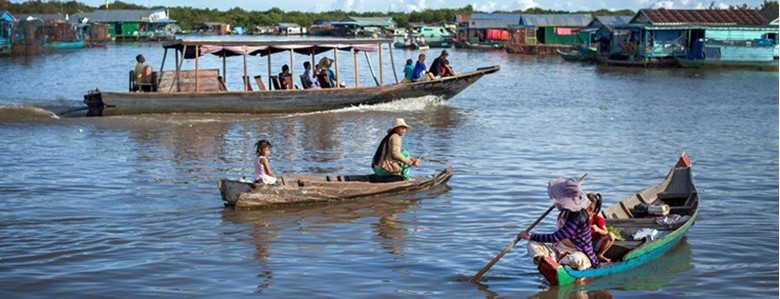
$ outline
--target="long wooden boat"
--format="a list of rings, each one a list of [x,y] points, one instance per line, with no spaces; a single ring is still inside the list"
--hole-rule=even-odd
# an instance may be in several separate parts
[[[551,285],[564,285],[572,283],[581,278],[593,278],[621,273],[647,263],[657,258],[661,258],[663,254],[679,243],[696,219],[699,202],[691,171],[691,164],[687,154],[683,153],[678,161],[661,183],[647,188],[605,209],[601,213],[608,225],[618,229],[626,240],[616,242],[605,255],[613,261],[609,263],[603,263],[601,267],[582,270],[576,270],[566,266],[552,265],[557,269],[556,273],[540,271]],[[669,205],[670,211],[666,219],[680,219],[676,222],[663,222],[661,217],[646,216],[642,207],[663,205]],[[651,239],[633,240],[630,236],[642,229],[650,229],[657,230],[655,237]]]
[[[448,99],[456,95],[485,75],[495,73],[501,68],[497,65],[486,67],[440,79],[406,84],[400,83],[385,84],[382,57],[382,43],[392,44],[392,39],[349,39],[345,40],[330,39],[326,40],[274,41],[227,41],[177,40],[164,43],[165,53],[160,71],[152,73],[153,82],[146,86],[152,92],[110,92],[95,90],[84,96],[84,102],[87,106],[87,116],[98,116],[167,113],[296,113],[329,110],[361,105],[370,105],[417,97],[432,96]],[[339,51],[350,51],[354,59],[355,73],[355,87],[343,88],[297,89],[270,89],[279,85],[272,75],[270,59],[271,54],[288,51],[291,65],[295,65],[294,53],[307,55],[315,66],[317,55],[330,52],[335,59],[337,81],[342,81],[339,72]],[[212,54],[223,58],[222,75],[226,73],[224,59],[233,56],[244,56],[244,89],[236,91],[228,91],[224,83],[226,78],[220,75],[219,69],[198,69],[198,58],[206,54]],[[376,86],[360,86],[357,70],[359,52],[368,52],[379,51],[379,77],[374,77]],[[267,56],[269,69],[266,77],[254,76],[257,88],[253,88],[246,67],[248,56]],[[169,49],[175,53],[176,67],[175,71],[163,71]],[[195,70],[181,70],[183,59],[195,59]],[[297,82],[300,74],[293,73],[291,77]],[[129,80],[131,86],[128,90],[135,90],[133,80]]]
[[[313,176],[280,176],[276,185],[266,185],[262,183],[241,182],[237,180],[219,179],[218,185],[224,205],[228,207],[247,208],[266,208],[284,206],[349,201],[404,194],[410,194],[428,190],[444,184],[452,177],[453,173],[450,167],[433,176],[416,178],[411,180],[391,181],[386,181],[374,175]]]
[[[697,59],[679,58],[678,56],[677,61],[681,67],[690,68],[743,68],[748,69],[771,70],[778,70],[779,65],[778,60],[744,61],[746,60],[709,60]]]

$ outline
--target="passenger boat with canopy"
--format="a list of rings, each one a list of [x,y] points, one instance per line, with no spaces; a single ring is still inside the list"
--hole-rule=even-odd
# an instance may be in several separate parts
[[[98,116],[161,113],[295,113],[321,111],[361,105],[378,104],[402,99],[432,96],[448,99],[456,95],[485,75],[498,71],[500,66],[490,66],[440,79],[403,84],[399,82],[392,50],[390,54],[394,83],[386,84],[383,64],[383,45],[388,45],[384,49],[392,49],[392,39],[340,39],[280,41],[236,41],[184,40],[180,39],[163,43],[164,55],[159,71],[152,73],[149,81],[141,86],[134,86],[134,73],[130,73],[130,92],[91,91],[83,97],[88,109],[87,116]],[[294,86],[293,78],[297,78],[293,66],[291,75],[284,78],[272,77],[271,54],[288,52],[290,65],[295,66],[295,54],[307,55],[313,67],[319,55],[332,54],[335,71],[336,82],[342,81],[339,65],[339,52],[350,52],[354,63],[354,86],[311,89],[283,89],[278,87]],[[243,56],[243,90],[226,90],[226,58]],[[249,57],[266,57],[268,68],[267,77],[253,76],[257,89],[253,88],[247,66]],[[364,53],[376,86],[361,86],[358,71],[360,51]],[[208,53],[222,58],[222,72],[218,69],[201,69],[199,60]],[[379,63],[379,77],[375,76],[369,54],[378,51]],[[174,54],[175,69],[165,71],[165,64],[170,52]],[[183,70],[182,66],[185,60],[194,60],[194,70]],[[329,81],[319,78],[325,88]],[[147,92],[138,92],[134,89],[150,90]]]

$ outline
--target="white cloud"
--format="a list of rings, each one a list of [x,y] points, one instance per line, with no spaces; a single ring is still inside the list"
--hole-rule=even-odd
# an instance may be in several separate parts
[[[540,4],[538,3],[534,0],[518,0],[517,3],[517,4],[521,10],[526,10],[533,7],[540,7]]]
[[[478,11],[491,12],[495,11],[496,9],[497,4],[495,2],[489,1],[487,3],[483,4],[472,4],[474,9]]]
[[[656,4],[658,8],[673,9],[675,4],[674,1],[665,0],[663,1],[658,1]]]

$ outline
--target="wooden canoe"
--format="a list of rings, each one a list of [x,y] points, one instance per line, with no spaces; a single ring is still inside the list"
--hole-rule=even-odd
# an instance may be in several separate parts
[[[448,168],[431,177],[422,177],[406,180],[391,182],[381,182],[377,176],[373,175],[317,176],[280,176],[276,185],[267,185],[260,183],[243,182],[235,180],[222,179],[217,182],[225,206],[241,208],[267,208],[284,206],[347,201],[419,192],[428,190],[444,184],[453,176],[452,168]]]
[[[557,273],[544,275],[551,285],[563,285],[570,284],[581,278],[593,278],[625,272],[658,258],[679,243],[696,219],[699,202],[698,195],[693,180],[690,161],[684,152],[676,165],[672,168],[664,180],[660,183],[647,188],[605,209],[601,213],[608,225],[620,230],[622,235],[626,240],[616,242],[605,255],[612,260],[612,263],[603,263],[601,267],[582,270],[576,270],[566,266],[557,265]],[[648,205],[667,204],[670,208],[669,216],[678,215],[688,219],[672,224],[659,224],[658,217],[646,216],[642,217],[634,207],[641,204]],[[644,239],[636,241],[631,238],[639,229],[656,229],[658,233],[653,240]]]

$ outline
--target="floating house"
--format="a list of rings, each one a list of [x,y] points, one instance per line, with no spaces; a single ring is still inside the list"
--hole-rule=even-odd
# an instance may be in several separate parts
[[[381,36],[393,35],[396,28],[396,23],[392,17],[359,17],[349,16],[340,22],[347,23],[354,23],[356,30],[356,35],[370,37],[374,34]]]
[[[771,61],[776,48],[768,37],[777,34],[778,28],[769,26],[764,18],[757,10],[748,9],[728,10],[695,10],[641,9],[627,25],[617,28],[611,42],[611,53],[606,62],[610,64],[629,65],[674,65],[678,63],[688,66],[706,63],[728,64],[734,61],[743,61],[736,64],[748,61]]]
[[[520,25],[521,14],[502,14],[498,13],[494,14],[474,13],[476,14],[465,14],[456,16],[455,21],[457,24],[457,39],[455,43],[455,48],[473,48],[488,49],[503,48],[509,37],[508,27]]]
[[[281,35],[302,35],[307,33],[306,28],[301,26],[301,25],[294,23],[278,23],[274,25],[276,30],[275,31],[276,34]]]
[[[0,56],[7,55],[11,55],[11,49],[14,25],[17,21],[15,17],[6,11],[0,11]]]
[[[579,31],[588,25],[593,20],[592,16],[585,14],[522,14],[519,25],[509,27],[510,36],[507,46],[507,51],[513,53],[526,53],[530,54],[543,53],[551,53],[558,49],[565,48],[569,48],[577,44],[583,44],[587,43],[588,35]]]
[[[759,12],[769,26],[777,29],[780,25],[779,16],[779,12],[777,8],[770,7],[766,7],[759,11]],[[766,38],[773,40],[775,47],[774,55],[774,59],[778,59],[778,32],[768,33]]]
[[[12,56],[23,56],[40,55],[46,41],[46,36],[44,28],[44,21],[41,19],[30,16],[23,19],[20,18],[13,31],[11,50]]]
[[[213,22],[203,22],[193,26],[192,31],[195,33],[205,35],[224,35],[230,32],[230,25],[225,23]]]
[[[604,55],[608,55],[610,50],[610,44],[616,28],[627,25],[631,20],[633,16],[597,16],[583,29],[580,32],[588,35],[587,42],[584,46],[592,50],[597,53]]]
[[[174,20],[169,19],[169,12],[165,9],[157,9],[153,10],[98,10],[87,13],[78,13],[73,15],[79,20],[87,19],[87,23],[103,23],[107,25],[109,34],[116,40],[162,40],[173,39],[175,35],[180,29]]]
[[[77,49],[85,47],[84,36],[76,23],[71,23],[69,15],[59,14],[19,14],[18,18],[30,21],[35,20],[40,20],[42,25],[36,27],[35,35],[43,39],[41,44],[43,48],[52,50]]]

